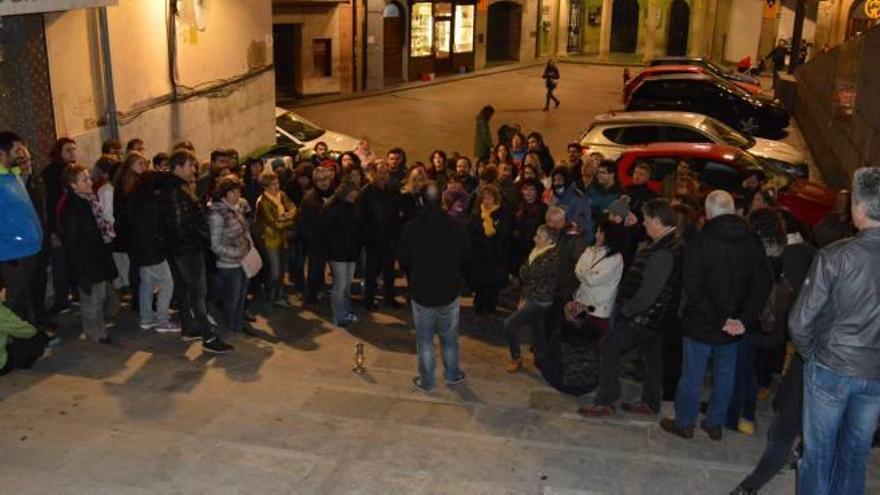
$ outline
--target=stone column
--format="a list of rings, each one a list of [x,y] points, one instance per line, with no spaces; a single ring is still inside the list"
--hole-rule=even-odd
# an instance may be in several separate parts
[[[602,7],[600,26],[599,55],[599,59],[608,59],[610,51],[611,28],[613,1],[611,0],[603,0]]]
[[[643,59],[646,63],[654,58],[656,39],[656,31],[658,8],[658,0],[649,0],[648,5],[645,28],[645,41],[644,48]]]

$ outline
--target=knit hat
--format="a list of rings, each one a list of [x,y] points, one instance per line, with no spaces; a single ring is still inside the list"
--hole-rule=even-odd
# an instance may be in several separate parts
[[[631,211],[628,200],[625,198],[619,198],[611,203],[606,210],[609,214],[617,215],[625,219]]]

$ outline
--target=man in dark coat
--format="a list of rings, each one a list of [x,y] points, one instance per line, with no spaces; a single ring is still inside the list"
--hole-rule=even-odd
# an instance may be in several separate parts
[[[397,221],[399,217],[398,206],[398,192],[391,188],[388,167],[384,164],[378,164],[370,178],[370,183],[364,188],[361,198],[361,205],[363,213],[363,221],[362,225],[366,250],[366,263],[364,279],[364,305],[370,311],[376,311],[375,295],[377,288],[377,276],[383,276],[385,297],[384,302],[395,307],[401,306],[395,299],[394,273],[395,251],[395,244],[398,236]]]
[[[637,162],[634,167],[631,185],[625,189],[624,194],[630,198],[629,204],[631,209],[641,221],[642,219],[642,204],[659,196],[647,186],[652,174],[652,169],[651,165],[645,162]]]
[[[228,353],[233,348],[215,335],[208,319],[206,301],[207,287],[204,251],[210,248],[210,236],[206,211],[198,200],[192,187],[198,162],[195,156],[187,151],[177,151],[169,160],[171,171],[159,189],[158,206],[162,235],[169,258],[178,301],[183,340],[202,340],[203,351],[214,353]]]
[[[308,276],[307,287],[304,302],[308,304],[316,304],[319,296],[325,289],[325,269],[328,261],[327,250],[319,230],[319,221],[324,205],[332,199],[334,192],[333,185],[333,171],[325,167],[317,167],[313,173],[313,180],[315,187],[305,195],[294,228],[294,235],[302,241],[304,253],[308,258]]]
[[[404,227],[398,247],[398,258],[402,268],[407,272],[417,336],[417,350],[419,375],[413,379],[414,386],[421,390],[429,391],[435,387],[435,370],[434,333],[439,334],[445,373],[445,380],[448,385],[455,385],[463,382],[465,378],[459,367],[458,350],[458,331],[460,306],[459,295],[463,286],[463,267],[469,258],[470,244],[465,229],[449,217],[441,207],[441,193],[435,183],[431,182],[421,192],[423,207],[415,218]]]
[[[686,301],[682,323],[684,336],[682,372],[675,399],[676,418],[664,418],[659,424],[663,430],[683,438],[693,438],[694,428],[699,414],[700,396],[706,367],[711,357],[713,364],[714,388],[705,419],[699,426],[714,440],[720,442],[734,386],[737,351],[737,342],[745,332],[745,322],[755,321],[764,307],[772,285],[771,274],[762,241],[750,228],[744,219],[736,215],[734,201],[731,194],[717,189],[708,195],[705,202],[707,222],[703,229],[686,247],[683,267]]]

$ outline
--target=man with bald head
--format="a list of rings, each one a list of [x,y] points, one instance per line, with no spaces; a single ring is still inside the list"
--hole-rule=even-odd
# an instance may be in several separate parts
[[[706,368],[711,358],[713,365],[713,389],[705,419],[699,424],[712,440],[720,441],[734,387],[737,355],[737,343],[746,332],[746,327],[754,325],[768,298],[772,284],[771,269],[761,240],[751,229],[745,219],[736,215],[733,197],[725,191],[715,190],[708,195],[705,202],[707,222],[702,230],[687,245],[684,258],[683,277],[686,301],[682,320],[683,348],[682,374],[678,384],[675,400],[675,419],[665,418],[659,423],[663,430],[683,438],[693,438],[695,426],[699,415],[700,393]]]

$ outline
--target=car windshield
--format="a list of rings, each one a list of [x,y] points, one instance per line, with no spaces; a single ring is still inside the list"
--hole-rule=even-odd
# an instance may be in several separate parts
[[[741,149],[747,149],[752,147],[756,143],[753,138],[745,136],[726,125],[708,116],[697,126],[706,132],[719,136],[725,144],[737,147]]]
[[[731,72],[727,69],[728,68],[723,67],[712,61],[707,59],[704,59],[704,63],[715,71],[720,74],[727,74]]]
[[[760,170],[765,177],[765,187],[770,189],[783,190],[792,182],[787,174],[774,164],[745,152],[737,157],[736,162],[748,170]]]
[[[325,133],[325,130],[318,127],[314,124],[303,118],[291,112],[280,115],[276,119],[276,125],[302,143],[317,139]]]

